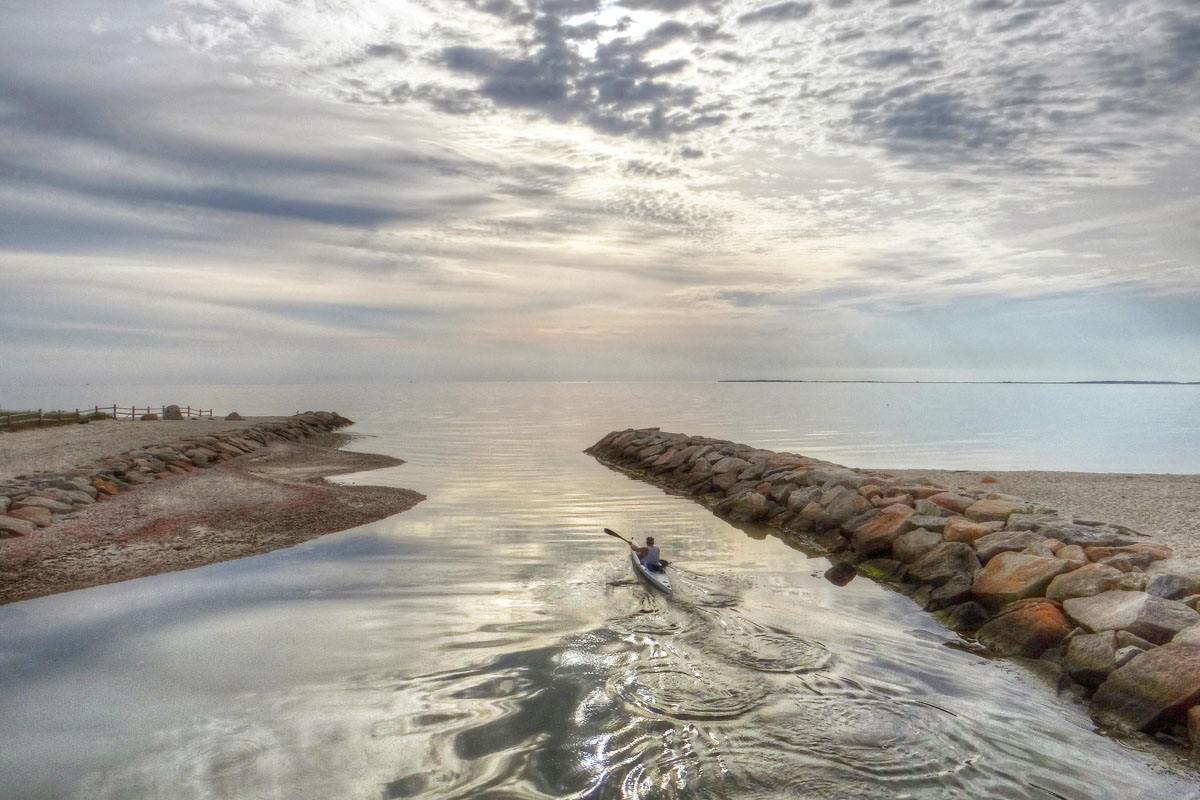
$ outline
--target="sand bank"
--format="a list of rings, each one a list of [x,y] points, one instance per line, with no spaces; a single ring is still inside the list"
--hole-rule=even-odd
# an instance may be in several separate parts
[[[404,489],[374,486],[340,486],[323,481],[324,477],[403,464],[392,457],[349,452],[338,449],[351,438],[343,434],[327,434],[297,442],[278,442],[256,452],[186,474],[167,476],[90,506],[30,535],[0,540],[0,604],[218,562],[285,548],[324,534],[344,530],[404,511],[423,499],[421,494]],[[182,429],[163,422],[98,426],[101,438],[77,436],[74,426],[0,436],[4,464],[19,464],[22,472],[82,461],[110,453],[180,437]],[[216,424],[184,422],[185,431],[213,432]],[[165,439],[148,441],[145,437],[165,434]]]

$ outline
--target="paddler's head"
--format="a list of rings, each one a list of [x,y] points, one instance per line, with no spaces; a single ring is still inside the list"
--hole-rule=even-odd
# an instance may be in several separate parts
[[[656,543],[653,537],[647,537],[646,541],[648,545],[652,546]]]

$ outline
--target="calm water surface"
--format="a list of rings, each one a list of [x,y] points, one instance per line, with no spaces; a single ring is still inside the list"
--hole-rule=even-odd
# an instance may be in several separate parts
[[[949,402],[943,387],[775,385],[409,384],[392,387],[236,387],[211,403],[251,414],[302,406],[333,408],[359,420],[355,449],[392,454],[408,464],[346,480],[412,487],[430,498],[408,513],[277,553],[0,607],[0,798],[545,798],[549,797],[700,798],[1079,798],[1200,797],[1196,773],[1158,757],[1151,746],[1096,735],[1085,713],[1021,667],[976,656],[906,599],[861,579],[839,589],[820,578],[827,564],[758,531],[730,527],[699,506],[608,470],[580,451],[612,428],[651,425],[817,455],[853,465],[1096,469],[1197,472],[1200,435],[1185,386],[1088,396],[1097,387],[965,387]],[[634,581],[620,543],[599,533],[602,526],[658,539],[677,566],[675,596],[663,599]]]

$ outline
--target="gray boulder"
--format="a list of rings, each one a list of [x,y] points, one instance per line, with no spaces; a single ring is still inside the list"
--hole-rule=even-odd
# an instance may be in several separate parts
[[[1140,654],[1113,672],[1099,688],[1092,699],[1089,710],[1098,723],[1114,731],[1124,734],[1143,729],[1168,709],[1186,709],[1196,704],[1200,696],[1200,644],[1169,644]]]
[[[178,405],[169,405],[164,408],[163,419],[166,420],[174,420],[176,421],[184,419],[181,409]]]
[[[37,529],[37,525],[29,521],[5,515],[0,515],[0,539],[31,535]]]
[[[1048,586],[1045,594],[1047,598],[1061,601],[1071,598],[1093,596],[1117,588],[1123,574],[1113,567],[1097,564],[1086,564],[1079,568],[1055,577]]]
[[[1044,542],[1044,536],[1034,532],[1021,532],[997,531],[997,532],[985,535],[974,540],[974,546],[980,560],[985,563],[989,561],[995,556],[1003,552],[1019,552],[1034,544]]]
[[[918,581],[939,586],[957,577],[965,576],[969,578],[980,569],[980,564],[972,547],[963,542],[943,542],[932,549],[912,564],[909,570],[909,576]]]
[[[1176,600],[1192,594],[1200,593],[1200,580],[1194,577],[1172,574],[1158,574],[1151,578],[1145,589],[1146,593],[1169,599]]]
[[[1035,530],[1049,538],[1057,539],[1068,545],[1091,546],[1120,546],[1132,544],[1133,540],[1119,531],[1106,526],[1096,527],[1082,525],[1066,520],[1061,520],[1038,525]]]
[[[1068,599],[1063,602],[1064,609],[1071,619],[1091,632],[1107,630],[1126,630],[1152,643],[1161,645],[1167,642],[1180,631],[1200,621],[1200,613],[1181,603],[1141,592],[1111,590],[1094,596]]]
[[[919,514],[919,512],[908,518],[906,525],[910,531],[920,528],[941,533],[945,527],[949,518],[944,516],[928,515]]]
[[[931,550],[943,543],[941,535],[925,529],[919,528],[899,536],[893,543],[892,550],[893,557],[902,563],[913,564]]]
[[[1071,638],[1065,655],[1064,664],[1069,674],[1076,682],[1093,690],[1100,686],[1117,667],[1116,660],[1116,653],[1119,648],[1115,633],[1110,630],[1097,633],[1078,635]]]
[[[817,530],[826,530],[838,527],[844,523],[868,511],[872,511],[874,507],[871,502],[854,491],[843,489],[825,508],[824,512],[816,522]]]
[[[971,633],[979,629],[990,617],[988,610],[976,602],[970,601],[948,607],[934,612],[934,617],[947,627],[953,630],[963,633]]]

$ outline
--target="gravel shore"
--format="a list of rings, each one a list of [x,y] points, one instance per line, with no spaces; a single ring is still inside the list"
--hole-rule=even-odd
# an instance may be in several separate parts
[[[342,486],[323,481],[326,476],[378,469],[404,463],[388,456],[348,452],[339,448],[352,438],[336,432],[296,442],[276,443],[262,450],[184,475],[163,474],[163,478],[88,507],[29,536],[0,539],[0,604],[264,553],[400,513],[425,498],[416,491],[378,486]],[[74,426],[0,436],[0,450],[7,465],[19,465],[19,473],[42,469],[52,469],[185,435],[178,427],[163,429],[164,422],[98,425],[99,436],[79,437]],[[218,423],[183,423],[190,430],[213,431]]]

